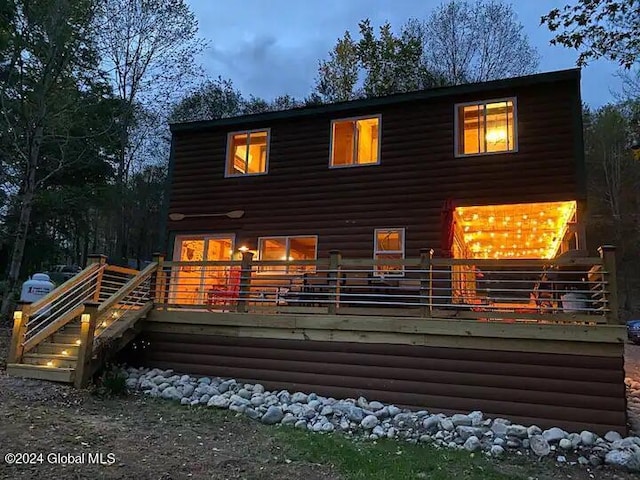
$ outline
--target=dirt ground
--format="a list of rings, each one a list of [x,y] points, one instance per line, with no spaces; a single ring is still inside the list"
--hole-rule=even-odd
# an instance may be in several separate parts
[[[0,458],[0,479],[137,479],[289,479],[322,480],[343,478],[333,465],[288,460],[272,429],[242,417],[235,417],[231,412],[183,408],[169,402],[132,395],[122,398],[102,398],[58,384],[8,377],[0,363],[0,454],[28,452],[42,453],[43,457],[32,458],[34,463],[25,465],[9,465]],[[558,466],[550,459],[540,463],[514,456],[495,463],[498,470],[516,478],[542,479],[570,478],[574,480],[600,479],[625,480],[638,477],[609,469],[588,470],[582,467]],[[0,330],[0,360],[6,358],[6,342],[9,332]],[[84,463],[64,464],[66,454],[78,458],[84,453]],[[102,454],[103,464],[88,464],[88,454]]]

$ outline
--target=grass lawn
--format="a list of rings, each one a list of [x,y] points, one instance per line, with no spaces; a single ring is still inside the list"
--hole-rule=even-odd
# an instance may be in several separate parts
[[[499,472],[496,467],[481,454],[438,448],[428,445],[417,445],[394,440],[385,439],[374,441],[362,441],[339,434],[315,434],[291,428],[280,428],[277,433],[277,437],[286,447],[286,452],[292,460],[301,460],[309,462],[334,465],[347,480],[390,480],[419,479],[442,480],[502,480],[527,477],[514,476]]]

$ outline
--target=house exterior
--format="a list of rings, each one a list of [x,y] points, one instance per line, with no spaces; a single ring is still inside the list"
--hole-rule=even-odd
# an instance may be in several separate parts
[[[583,247],[584,233],[579,224],[586,197],[581,115],[580,72],[574,69],[475,84],[438,88],[397,95],[209,121],[173,124],[167,250],[174,260],[226,260],[241,247],[255,251],[260,260],[322,258],[335,248],[350,258],[417,257],[420,248],[434,248],[436,256],[487,258],[552,258],[565,250]],[[238,213],[239,219],[223,216],[229,212]]]
[[[317,393],[338,398],[366,397],[418,409],[449,413],[481,409],[489,417],[503,416],[520,423],[562,427],[570,431],[627,431],[624,374],[624,327],[618,325],[614,246],[603,246],[598,257],[586,257],[584,230],[581,225],[586,199],[579,70],[568,70],[482,83],[439,88],[391,96],[231,118],[173,125],[166,258],[158,255],[151,289],[154,307],[141,325],[140,348],[132,348],[130,363],[262,383],[266,388]]]

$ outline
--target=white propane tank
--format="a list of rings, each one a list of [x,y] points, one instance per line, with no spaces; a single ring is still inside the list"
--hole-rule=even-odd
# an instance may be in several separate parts
[[[49,293],[55,288],[48,275],[43,273],[36,273],[28,280],[23,283],[21,291],[20,301],[28,303],[33,303]]]
[[[587,307],[586,297],[580,294],[570,292],[561,296],[561,300],[562,304],[563,312],[568,313],[584,312]]]

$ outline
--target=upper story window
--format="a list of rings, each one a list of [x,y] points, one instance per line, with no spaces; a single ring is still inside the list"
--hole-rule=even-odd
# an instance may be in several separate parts
[[[338,167],[378,164],[380,155],[380,134],[381,116],[376,116],[336,120],[332,121],[331,129],[331,152],[330,167]]]
[[[404,275],[404,267],[401,265],[383,265],[384,260],[400,260],[404,259],[405,253],[405,232],[404,228],[385,228],[381,229],[375,229],[374,236],[374,259],[380,261],[376,266],[374,276],[400,276]]]
[[[255,130],[229,133],[228,137],[228,141],[226,167],[226,176],[238,176],[262,174],[267,172],[269,142],[269,129]]]
[[[517,151],[517,136],[516,103],[515,97],[507,99],[493,100],[456,105],[457,128],[456,141],[456,155],[458,156]]]

